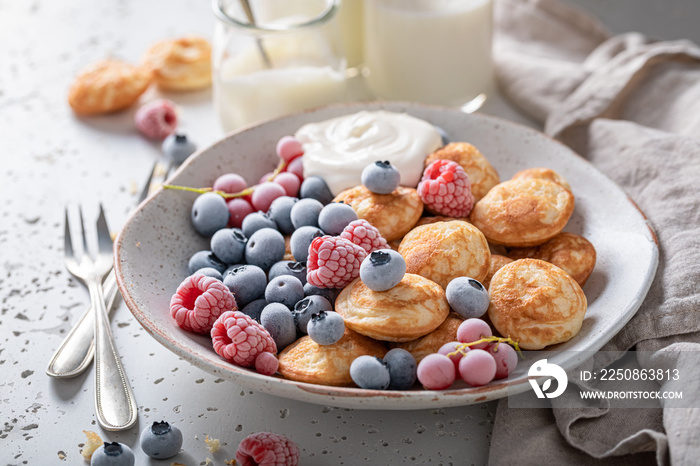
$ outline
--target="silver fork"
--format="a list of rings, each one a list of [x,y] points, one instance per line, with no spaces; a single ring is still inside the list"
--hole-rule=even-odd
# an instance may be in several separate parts
[[[137,422],[137,408],[134,396],[118,355],[109,324],[102,283],[105,277],[113,269],[112,241],[101,204],[97,224],[98,249],[93,260],[88,252],[84,222],[81,209],[80,214],[83,248],[83,252],[79,261],[74,253],[66,209],[65,240],[65,261],[68,271],[88,287],[95,316],[95,326],[94,330],[95,340],[95,404],[97,420],[104,429],[113,431],[130,429]]]
[[[57,378],[68,378],[75,377],[84,372],[91,364],[94,354],[94,329],[95,325],[93,308],[90,304],[75,325],[59,346],[49,361],[46,371],[47,375]],[[113,269],[104,281],[103,286],[107,311],[109,312],[113,309],[118,289]],[[147,180],[143,187],[137,202],[137,205],[144,201],[149,193],[151,183],[159,162],[155,162]]]

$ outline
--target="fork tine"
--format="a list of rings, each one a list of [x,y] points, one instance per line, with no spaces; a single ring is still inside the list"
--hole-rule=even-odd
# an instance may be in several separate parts
[[[150,189],[151,184],[157,168],[158,162],[156,161],[153,166],[151,171],[143,187],[138,199],[138,204],[144,201],[148,196]]]
[[[81,227],[82,236],[83,250],[83,256],[86,257],[91,257],[88,247],[87,242],[85,227],[82,210],[82,208],[79,204],[79,215]]]
[[[72,245],[72,241],[69,223],[68,214],[68,210],[66,206],[65,210],[64,231],[64,253],[67,258],[74,258],[74,253]]]
[[[113,244],[102,204],[100,203],[99,217],[98,217],[96,225],[97,226],[98,244],[98,248],[100,253],[105,253],[112,254]]]

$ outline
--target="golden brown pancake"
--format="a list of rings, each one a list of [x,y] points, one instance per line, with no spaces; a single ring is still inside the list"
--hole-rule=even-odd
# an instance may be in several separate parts
[[[152,74],[148,69],[142,68],[117,60],[105,60],[91,65],[82,71],[74,80],[69,91],[68,101],[74,112],[79,115],[93,115],[118,111],[128,107],[135,103],[148,87],[152,81]]]
[[[388,290],[379,292],[369,289],[358,277],[342,290],[335,303],[335,309],[343,318],[347,327],[357,332],[377,340],[399,342],[413,340],[431,332],[441,325],[449,313],[449,308],[444,291],[438,284],[418,275],[407,273],[398,285]]]
[[[596,251],[593,245],[582,236],[567,232],[563,232],[541,245],[527,248],[514,248],[509,250],[508,254],[512,259],[533,258],[549,262],[561,268],[570,275],[583,287],[595,267],[596,259]]]
[[[399,248],[399,252],[406,261],[408,272],[418,274],[438,283],[444,289],[453,278],[464,276],[481,281],[487,276],[490,264],[490,253],[488,244],[485,237],[475,226],[463,221],[450,221],[448,222],[439,222],[420,226],[413,229],[404,237]]]
[[[404,349],[408,351],[413,355],[418,363],[426,356],[433,353],[437,353],[441,346],[448,342],[456,341],[457,329],[464,320],[455,313],[451,313],[437,329],[418,339],[406,342],[391,344],[392,347],[396,347]]]
[[[501,268],[505,265],[513,261],[513,259],[502,255],[493,254],[491,255],[489,271],[487,276],[482,283],[484,287],[488,290],[490,285],[491,280],[494,274]]]
[[[390,194],[374,194],[361,185],[342,192],[335,197],[334,202],[341,201],[351,206],[361,219],[365,219],[378,229],[384,238],[389,242],[402,237],[411,230],[422,214],[423,208],[423,203],[415,189],[400,186]]]
[[[581,288],[573,278],[561,269],[547,262],[536,259],[520,259],[504,266],[496,272],[491,281],[489,292],[492,300],[487,314],[493,326],[504,337],[509,337],[519,342],[521,348],[529,350],[538,350],[554,344],[565,342],[574,337],[580,330],[587,307],[586,298]]]
[[[156,43],[147,50],[142,61],[144,65],[153,71],[154,78],[159,88],[168,91],[187,91],[205,88],[211,84],[211,47],[208,41],[200,36],[188,35],[182,37],[162,40]]]
[[[553,170],[548,168],[528,168],[517,173],[510,179],[522,179],[533,178],[544,179],[555,182],[561,185],[566,189],[571,192],[571,188],[568,182],[559,174]]]
[[[561,232],[574,210],[574,196],[559,184],[548,180],[533,178],[526,178],[506,181],[492,188],[486,196],[476,203],[470,217],[473,224],[483,232],[489,242],[512,247],[521,247],[539,245],[552,238]]]
[[[337,386],[353,386],[354,384],[350,376],[350,366],[355,358],[364,355],[383,357],[387,350],[383,344],[346,328],[343,338],[332,345],[320,345],[316,343],[308,336],[304,336],[283,350],[279,355],[279,371],[285,378],[296,381],[317,384]]]
[[[477,148],[470,144],[463,142],[456,142],[449,144],[429,155],[425,162],[425,167],[437,160],[443,159],[453,161],[459,164],[464,169],[468,176],[470,181],[472,194],[475,202],[482,198],[493,186],[497,185],[500,181],[498,173]]]
[[[457,220],[469,222],[469,217],[457,217],[435,216],[427,216],[425,217],[421,217],[415,225],[414,228],[418,226],[434,223],[448,221],[452,221]]]

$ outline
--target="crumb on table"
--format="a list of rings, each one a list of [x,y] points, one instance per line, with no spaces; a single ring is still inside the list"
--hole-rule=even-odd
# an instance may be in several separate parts
[[[207,434],[205,438],[205,442],[209,451],[212,453],[217,453],[220,449],[220,441],[221,440],[212,438]]]
[[[81,454],[85,459],[90,460],[95,450],[100,447],[103,443],[102,438],[96,433],[91,431],[87,431],[83,430],[87,438],[87,442],[81,451]]]

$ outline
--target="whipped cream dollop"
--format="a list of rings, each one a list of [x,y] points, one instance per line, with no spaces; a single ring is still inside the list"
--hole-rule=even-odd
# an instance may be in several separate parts
[[[296,132],[295,136],[303,145],[304,151],[303,160],[304,176],[320,176],[325,180],[334,196],[344,190],[361,184],[361,173],[368,164],[381,160],[387,160],[397,168],[401,175],[400,184],[409,187],[416,187],[421,178],[426,157],[441,146],[441,136],[433,125],[425,121],[406,114],[384,111],[362,111],[357,113],[305,125]]]

